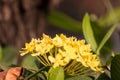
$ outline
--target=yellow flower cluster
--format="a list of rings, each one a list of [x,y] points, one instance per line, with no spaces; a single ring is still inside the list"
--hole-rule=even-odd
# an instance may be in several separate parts
[[[53,38],[52,38],[47,35],[43,34],[43,35],[42,39],[31,39],[33,40],[29,43],[26,43],[25,46],[25,48],[21,49],[23,50],[19,52],[21,53],[20,55],[22,56],[28,54],[28,53],[32,55],[32,56],[36,56],[37,59],[45,66],[52,66],[53,64],[53,67],[62,66],[64,67],[67,72],[66,68],[67,69],[71,69],[72,67],[76,67],[76,69],[77,69],[76,65],[77,67],[78,65],[78,70],[82,64],[85,67],[92,69],[92,70],[102,72],[101,68],[99,67],[100,65],[100,61],[97,56],[98,55],[93,54],[91,51],[90,45],[89,44],[85,44],[85,41],[83,40],[78,40],[74,37],[67,37],[64,35],[63,34],[57,35]],[[75,64],[76,66],[74,66]]]

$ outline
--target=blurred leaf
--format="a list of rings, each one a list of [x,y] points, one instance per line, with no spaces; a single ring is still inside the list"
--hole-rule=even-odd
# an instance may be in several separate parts
[[[106,34],[107,30],[103,27],[102,27],[96,22],[91,22],[91,25],[93,26],[91,26],[93,30],[95,38],[97,44],[100,45],[100,44],[102,40]],[[101,57],[106,59],[107,56],[110,55],[109,52],[110,54],[113,47],[113,40],[112,42],[111,37],[105,44],[100,51],[101,55],[100,54]]]
[[[17,49],[16,48],[11,46],[7,46],[7,47],[2,48],[2,59],[0,61],[0,65],[3,69],[8,68],[11,64],[15,64],[15,63],[17,59]]]
[[[107,74],[106,73],[102,73],[97,79],[98,80],[111,80]]]
[[[37,68],[40,69],[42,67],[43,67],[45,66],[41,63],[36,59],[35,58],[35,63]]]
[[[45,74],[42,70],[46,67],[43,67],[38,70],[34,72],[28,69],[23,69],[26,70],[22,72],[25,72],[23,74],[24,80],[40,80],[38,79],[42,80],[43,76],[44,75],[38,75],[44,73],[45,76],[43,77],[46,77],[46,71]],[[27,72],[27,73],[26,74],[26,72]]]
[[[35,61],[35,57],[30,56],[32,55],[27,55],[23,60],[21,64],[22,66],[27,67],[34,69],[37,69],[36,65],[34,61]]]
[[[2,60],[10,64],[12,64],[12,60],[13,62],[17,57],[17,49],[16,48],[11,46],[8,46],[2,49],[3,51],[3,59]]]
[[[47,80],[47,75],[48,75],[46,71],[42,71],[42,72],[38,74],[38,78],[41,80]]]
[[[2,58],[2,49],[0,45],[0,61]]]
[[[107,31],[96,22],[92,22],[91,20],[91,26],[94,33],[94,34],[96,41],[97,44],[101,44],[100,43],[106,32]]]
[[[32,71],[28,70],[30,69],[25,68],[24,67],[21,75],[22,79],[23,77],[24,79],[32,74]]]
[[[62,67],[58,67],[54,68],[52,67],[49,72],[48,79],[49,80],[64,80],[64,71]]]
[[[45,66],[36,59],[35,62],[37,68],[39,69]],[[46,66],[44,70],[48,72],[50,68],[50,66]]]
[[[49,22],[54,25],[61,28],[71,31],[77,32],[81,32],[81,23],[76,21],[73,19],[59,12],[55,11],[53,13],[52,11],[48,17]]]
[[[96,52],[99,56],[100,52],[100,51],[105,44],[108,40],[112,34],[114,30],[116,27],[116,25],[113,25],[106,34],[99,45],[96,51]]]
[[[95,52],[97,47],[97,43],[96,43],[94,35],[90,22],[89,15],[87,14],[86,13],[83,19],[82,26],[84,36],[87,41],[91,46],[94,52]]]
[[[111,80],[120,80],[120,55],[116,55],[113,59],[111,65]]]
[[[105,65],[108,66],[110,65],[114,57],[112,56],[110,56],[107,61]]]
[[[74,77],[73,77],[65,79],[66,80],[94,80],[92,78],[85,76],[76,76]]]
[[[104,26],[109,26],[114,24],[119,21],[120,21],[120,7],[118,7],[116,8],[110,12],[106,13],[106,15],[104,15],[104,16],[100,18],[98,22],[100,25],[106,27]]]

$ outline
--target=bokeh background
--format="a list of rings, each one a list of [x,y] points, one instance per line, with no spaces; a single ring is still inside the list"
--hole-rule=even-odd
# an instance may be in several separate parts
[[[19,52],[20,48],[24,47],[25,43],[30,41],[33,38],[40,38],[42,35],[44,33],[51,36],[55,36],[55,34],[65,33],[68,36],[75,36],[80,39],[84,38],[82,33],[81,26],[82,20],[85,13],[89,13],[91,20],[92,23],[95,23],[92,25],[98,29],[95,29],[98,38],[99,37],[103,37],[103,36],[107,31],[111,25],[116,23],[116,19],[119,24],[120,18],[120,0],[0,0],[0,39],[1,53],[5,53],[1,55],[1,62],[8,62],[12,59],[13,62],[10,61],[10,63],[15,63],[17,64],[21,63],[22,59],[19,55]],[[118,25],[112,36],[110,41],[113,41],[108,43],[108,45],[112,45],[110,49],[116,51],[114,52],[119,52],[120,50],[120,26]],[[15,59],[10,57],[12,56],[13,57],[14,55]],[[100,31],[99,29],[100,26]],[[16,59],[17,56],[17,61]]]

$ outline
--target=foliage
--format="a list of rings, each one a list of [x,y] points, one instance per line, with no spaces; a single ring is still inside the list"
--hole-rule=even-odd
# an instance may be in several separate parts
[[[18,53],[16,48],[12,46],[7,46],[9,47],[1,48],[0,52],[1,56],[0,63],[0,67],[3,69],[7,69],[11,66],[12,66],[13,63],[14,65],[17,59],[16,55],[17,56],[16,52],[17,53]]]
[[[92,80],[92,78],[85,76],[76,76],[74,77],[73,77],[65,79],[66,80]]]
[[[114,80],[119,80],[120,78],[119,73],[120,75],[120,69],[119,71],[120,67],[120,55],[116,55],[113,59],[111,63],[111,79]]]
[[[55,68],[51,67],[51,69],[49,71],[48,80],[64,80],[64,71],[62,67],[57,67]]]
[[[0,45],[0,61],[2,58],[2,49]]]
[[[99,76],[97,78],[95,74],[94,76],[93,73],[84,75],[69,76],[63,73],[65,72],[62,69],[62,67],[52,68],[48,68],[47,70],[48,72],[46,76],[43,77],[45,77],[49,80],[53,79],[56,80],[61,79],[57,77],[59,77],[63,78],[60,80],[65,80],[63,79],[68,80],[102,80],[100,79],[107,80],[112,80],[110,79],[114,80],[115,78],[115,76],[119,78],[120,77],[116,75],[118,74],[114,75],[115,69],[117,72],[118,70],[119,72],[118,67],[116,67],[119,66],[120,64],[117,63],[119,63],[119,59],[117,59],[115,58],[119,55],[115,55],[115,56],[116,57],[112,56],[108,59],[109,60],[105,62],[107,63],[105,64],[100,65],[103,66],[105,72],[100,74],[95,73]],[[90,21],[89,16],[90,15],[86,14],[83,20],[82,27],[83,31],[82,29],[85,38],[87,41],[87,43],[91,44],[92,49],[96,55],[97,54],[99,57],[101,54],[102,50],[104,50],[103,47],[107,45],[106,44],[109,40],[109,39],[113,32],[116,27],[116,24],[113,25],[103,37],[100,38],[103,38],[99,40],[102,40],[98,42],[96,38],[96,35],[94,31],[95,27],[93,30],[92,24],[93,25]],[[111,68],[109,70],[109,68],[111,64]],[[108,75],[111,74],[111,77]],[[113,65],[118,65],[115,66]],[[55,75],[56,77],[54,77]],[[39,67],[40,69],[40,66]]]
[[[113,42],[111,41],[110,40],[111,36],[115,29],[119,21],[119,19],[116,20],[120,15],[118,14],[120,12],[119,9],[115,9],[115,11],[110,12],[108,16],[108,12],[105,17],[101,17],[98,21],[91,21],[90,17],[89,17],[88,13],[84,15],[83,22],[81,23],[77,22],[69,17],[64,15],[59,12],[54,12],[50,14],[48,18],[51,24],[55,25],[68,30],[76,32],[83,32],[84,37],[87,42],[87,43],[91,45],[92,51],[101,61],[101,64],[98,66],[100,67],[104,70],[103,71],[102,73],[96,72],[98,71],[91,70],[91,67],[89,67],[85,68],[86,66],[82,64],[75,63],[71,63],[75,61],[72,58],[71,61],[64,66],[63,62],[64,64],[65,61],[62,62],[58,62],[62,64],[60,64],[56,63],[58,65],[56,66],[54,62],[60,57],[56,58],[55,59],[56,54],[54,54],[52,53],[59,52],[61,48],[61,50],[66,49],[57,46],[57,49],[54,47],[51,52],[52,54],[52,57],[50,57],[51,54],[48,54],[44,56],[39,56],[37,53],[38,52],[34,50],[33,51],[34,47],[31,48],[29,44],[26,44],[27,48],[24,48],[24,51],[22,55],[26,54],[31,52],[31,54],[33,56],[38,56],[35,58],[30,56],[28,55],[25,57],[21,65],[22,67],[23,65],[23,70],[20,77],[21,79],[21,77],[26,80],[30,79],[33,80],[119,80],[120,78],[120,54],[116,55],[112,49],[111,50],[112,45],[109,45]],[[13,61],[16,59],[12,53],[14,53],[14,51],[10,51],[9,48],[3,48],[5,49],[0,48],[0,70],[1,72],[4,68],[5,69],[2,65],[6,66],[6,65],[2,64],[6,62],[9,66],[10,64],[15,62]],[[109,59],[103,62],[102,61],[101,55],[105,55],[105,53],[108,53],[109,57],[108,55]],[[71,70],[73,69],[74,67],[76,72],[79,71],[84,72],[84,74],[80,73],[82,74],[75,75],[74,71]],[[66,66],[69,70],[68,72],[70,72],[73,74],[71,75],[66,74],[67,71],[65,70]],[[46,47],[47,47],[45,51],[46,51],[51,47],[47,42]],[[109,30],[105,30],[105,28],[106,24],[109,28]],[[13,57],[11,61],[8,57],[12,56]],[[67,57],[64,54],[64,58],[62,54],[62,58],[63,59]],[[72,52],[72,48],[68,48],[70,49],[68,50]],[[42,51],[44,47],[45,46],[43,46],[40,51]],[[44,65],[48,63],[50,64],[47,66]],[[3,53],[8,53],[6,52],[10,52],[9,54],[5,54]],[[115,17],[115,12],[116,14],[117,12],[116,16],[119,16],[117,17]],[[78,41],[75,39],[73,39],[73,41]],[[38,40],[33,40],[33,42],[37,41]],[[60,35],[57,35],[58,39]],[[32,52],[34,52],[37,54],[33,54]],[[114,14],[114,17],[111,17],[111,15],[113,16]],[[39,41],[36,43],[40,43]],[[48,50],[47,54],[49,52]],[[57,55],[59,56],[61,56],[61,55]],[[48,60],[46,59],[47,57],[48,59]],[[66,42],[61,42],[64,43]]]
[[[70,31],[77,32],[81,32],[82,31],[81,27],[81,23],[76,21],[68,16],[65,15],[59,12],[55,11],[53,12],[51,12],[48,17],[49,22],[54,25],[60,27],[64,29],[66,29]]]
[[[91,28],[89,16],[90,15],[86,14],[83,20],[82,26],[83,30],[83,33],[85,38],[89,44],[93,44],[91,46],[93,51],[95,52],[97,48],[97,44],[95,39],[93,31],[92,30],[92,26]]]

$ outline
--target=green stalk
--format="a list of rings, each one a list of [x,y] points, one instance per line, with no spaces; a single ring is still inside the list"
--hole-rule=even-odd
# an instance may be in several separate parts
[[[43,67],[36,72],[32,74],[23,80],[28,80],[33,77],[39,73],[44,69],[46,68],[44,67]]]

